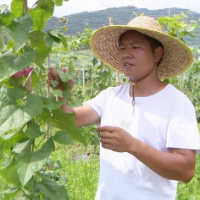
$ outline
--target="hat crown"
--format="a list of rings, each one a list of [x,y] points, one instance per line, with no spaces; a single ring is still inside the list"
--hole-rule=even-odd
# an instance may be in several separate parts
[[[139,16],[135,18],[130,21],[127,25],[129,26],[141,28],[148,29],[160,32],[163,32],[161,25],[155,20],[153,18],[145,16]]]

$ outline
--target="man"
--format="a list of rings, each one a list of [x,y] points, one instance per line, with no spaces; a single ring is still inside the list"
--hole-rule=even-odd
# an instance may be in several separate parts
[[[99,183],[96,195],[95,200],[175,200],[176,195],[177,181],[188,182],[193,178],[195,167],[195,151],[200,149],[199,136],[194,108],[192,104],[188,98],[174,87],[161,81],[162,79],[174,76],[186,70],[192,64],[192,54],[189,48],[183,43],[175,38],[163,33],[161,28],[158,22],[151,18],[142,16],[134,18],[127,26],[110,26],[101,28],[94,33],[91,39],[91,46],[95,55],[110,67],[125,74],[130,79],[130,84],[115,87],[111,87],[101,92],[98,96],[84,104],[84,106],[76,108],[70,108],[65,104],[61,105],[62,110],[69,113],[71,112],[75,113],[77,126],[84,126],[92,124],[101,124],[97,129],[100,133],[100,170]],[[51,80],[60,80],[54,68],[51,68],[49,75],[48,83],[50,84]],[[62,83],[59,84],[58,89],[63,89]],[[63,98],[57,97],[58,102]]]

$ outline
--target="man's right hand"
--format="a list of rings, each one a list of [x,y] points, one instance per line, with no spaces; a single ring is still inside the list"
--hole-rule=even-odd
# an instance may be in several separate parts
[[[56,68],[53,67],[49,68],[49,70],[47,80],[47,84],[50,86],[55,90],[59,90],[63,91],[65,90],[64,87],[63,83],[58,74],[56,70]],[[73,80],[71,79],[68,81],[66,82],[69,83],[72,88],[73,88],[74,84],[75,84]],[[52,82],[53,81],[57,81],[58,83],[58,85],[54,87],[53,87]],[[68,69],[64,68],[62,68],[62,70],[64,73],[68,73]]]
[[[100,118],[96,112],[95,113],[94,109],[87,105],[85,105],[78,107],[74,108],[68,107],[66,103],[63,103],[61,107],[62,111],[66,113],[74,113],[76,118],[76,123],[78,127],[85,126],[93,124],[96,124],[100,123]],[[65,91],[63,83],[60,78],[55,68],[51,67],[49,70],[48,74],[47,83],[49,85],[55,90],[58,90]],[[68,83],[73,87],[75,83],[73,83],[75,82],[71,79],[66,82]],[[56,96],[57,101],[62,101],[65,99],[62,97]],[[58,85],[54,87],[52,85],[52,81],[58,81]],[[63,68],[62,67],[62,71],[67,74],[68,70],[69,69]]]

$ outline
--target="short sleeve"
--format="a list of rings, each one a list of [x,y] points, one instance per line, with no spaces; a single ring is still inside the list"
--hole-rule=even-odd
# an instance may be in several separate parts
[[[109,88],[108,88],[105,90],[104,90],[97,95],[97,96],[92,99],[88,101],[84,102],[84,104],[88,105],[94,109],[101,119],[102,115],[102,113],[104,109],[106,101],[107,94],[108,94],[111,88],[110,86]]]
[[[200,140],[198,126],[194,107],[189,99],[186,96],[182,96],[185,98],[180,97],[179,101],[175,102],[173,106],[172,105],[172,110],[169,123],[167,134],[167,138],[166,147],[169,148],[176,148],[187,149],[196,150],[199,154],[200,150]]]

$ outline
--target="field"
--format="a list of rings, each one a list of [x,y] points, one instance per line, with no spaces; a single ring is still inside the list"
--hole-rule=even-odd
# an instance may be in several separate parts
[[[63,26],[62,32],[55,30],[44,31],[47,22],[52,15],[55,6],[61,5],[64,0],[52,1],[39,1],[32,8],[28,8],[26,0],[12,0],[11,10],[7,13],[7,8],[0,6],[0,114],[0,200],[93,200],[97,188],[99,172],[99,138],[94,126],[80,128],[82,134],[77,130],[75,115],[63,113],[60,109],[62,103],[56,101],[55,95],[64,96],[68,106],[75,107],[87,100],[92,98],[107,87],[127,83],[128,78],[115,72],[91,53],[90,46],[90,40],[93,30],[86,27],[83,33],[74,36],[65,35],[67,21],[62,19]],[[186,94],[192,102],[196,110],[198,123],[200,123],[200,83],[199,79],[200,73],[200,60],[198,60],[200,50],[193,48],[194,60],[192,67],[184,74],[163,81],[172,84]],[[199,26],[196,21],[189,24],[184,20],[186,16],[182,13],[178,16],[169,17],[165,16],[160,19],[160,23],[163,23],[164,30],[180,39],[184,36],[192,36],[193,31]],[[192,181],[188,184],[179,183],[177,200],[200,200],[200,155],[196,156],[196,172]],[[59,81],[65,82],[64,87],[66,91],[51,90],[46,81],[49,67],[57,66],[57,71],[60,79],[51,82],[52,87],[56,87]],[[68,68],[68,73],[63,74],[62,67]],[[73,79],[76,84],[74,88],[70,87]],[[30,71],[30,67],[32,72],[27,75],[26,70]],[[83,143],[73,142],[73,139]],[[87,149],[83,144],[88,144]]]

